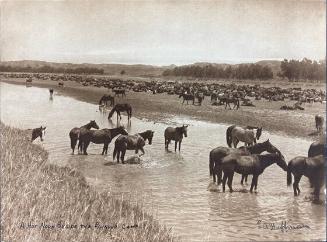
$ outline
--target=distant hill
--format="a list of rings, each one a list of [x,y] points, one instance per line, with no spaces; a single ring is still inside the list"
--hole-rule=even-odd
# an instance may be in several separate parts
[[[110,75],[120,75],[121,71],[125,70],[125,75],[132,76],[161,76],[164,71],[168,69],[172,69],[176,67],[176,65],[164,66],[158,66],[138,64],[131,65],[119,64],[97,64],[85,63],[81,64],[65,63],[61,63],[41,61],[27,60],[20,61],[8,61],[0,62],[0,65],[15,67],[25,67],[38,68],[44,66],[48,66],[56,68],[80,68],[85,67],[103,69],[105,74]],[[269,66],[272,70],[275,76],[280,70],[280,61],[272,60],[264,60],[255,63],[264,66]],[[225,68],[231,64],[219,63],[198,62],[187,66],[193,65],[202,66],[211,65]],[[236,64],[231,66],[236,66],[240,64]],[[250,64],[249,62],[244,64]]]

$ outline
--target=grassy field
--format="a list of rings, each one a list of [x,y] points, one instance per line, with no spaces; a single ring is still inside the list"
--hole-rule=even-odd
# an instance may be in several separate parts
[[[266,100],[252,101],[257,107],[247,107],[241,106],[240,110],[225,110],[223,106],[212,106],[210,103],[210,98],[206,97],[202,106],[186,105],[181,105],[181,100],[175,95],[144,93],[138,93],[129,91],[126,98],[117,98],[115,102],[122,103],[131,103],[133,108],[133,115],[140,118],[147,118],[151,120],[158,121],[169,118],[172,115],[184,115],[195,119],[219,123],[257,126],[262,126],[264,131],[268,131],[282,135],[294,136],[309,139],[315,139],[318,137],[310,135],[315,133],[315,124],[314,117],[317,113],[326,117],[326,104],[317,103],[309,104],[304,104],[305,110],[298,110],[290,111],[280,110],[281,105],[293,105],[294,101],[285,100],[287,101],[270,102]],[[78,83],[70,81],[65,82],[65,88],[57,88],[57,82],[53,81],[37,80],[33,80],[33,86],[46,87],[50,87],[54,88],[57,94],[70,96],[82,101],[98,104],[99,99],[103,94],[108,93],[108,89],[91,86],[85,87]],[[292,87],[313,88],[323,90],[325,89],[325,83],[321,82],[316,83],[308,82],[292,82],[277,80],[267,80],[259,83],[263,86],[279,86],[285,88]],[[12,78],[8,79],[1,79],[9,83],[25,85],[25,79],[16,79]],[[241,81],[229,80],[224,83],[234,82],[241,84],[258,84],[258,81],[253,81],[247,80]],[[224,81],[217,81],[222,83]]]
[[[151,216],[144,212],[141,205],[132,205],[128,200],[112,198],[109,193],[98,193],[86,183],[85,178],[78,172],[69,168],[64,168],[46,164],[48,153],[39,146],[31,144],[28,131],[24,131],[6,126],[0,122],[1,134],[1,217],[1,241],[176,241],[170,231],[160,224]]]

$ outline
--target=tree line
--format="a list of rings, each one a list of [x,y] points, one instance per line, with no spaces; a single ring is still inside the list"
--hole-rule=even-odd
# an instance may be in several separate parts
[[[326,78],[326,62],[324,61],[318,61],[320,62],[310,60],[310,59],[305,58],[301,61],[297,60],[290,60],[284,59],[281,63],[281,70],[277,75],[281,77],[287,78],[292,81],[295,80],[301,80],[299,79],[308,80],[325,80]]]
[[[46,65],[39,67],[33,67],[29,66],[25,67],[16,67],[4,65],[0,65],[0,72],[18,72],[39,73],[56,73],[77,74],[103,74],[104,70],[102,69],[87,67],[71,68],[53,67]]]
[[[183,76],[199,78],[217,78],[226,79],[230,78],[239,79],[269,79],[273,78],[273,73],[271,68],[267,66],[263,66],[258,64],[241,64],[233,67],[230,65],[226,67],[214,66],[210,64],[205,66],[199,66],[195,65],[175,67],[174,69],[169,69],[164,71],[163,74],[165,76]]]

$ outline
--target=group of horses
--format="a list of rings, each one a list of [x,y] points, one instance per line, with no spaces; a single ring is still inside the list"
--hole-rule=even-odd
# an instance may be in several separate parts
[[[220,146],[212,150],[209,155],[209,173],[213,178],[214,183],[222,184],[223,193],[225,191],[226,181],[230,191],[233,192],[232,184],[233,178],[235,172],[242,175],[241,184],[246,181],[248,174],[253,176],[250,189],[250,193],[257,189],[259,175],[262,174],[267,167],[273,164],[277,164],[283,171],[287,172],[286,180],[288,187],[292,182],[292,174],[294,177],[293,189],[295,197],[300,194],[299,183],[302,176],[309,177],[310,184],[313,189],[314,201],[319,201],[319,196],[320,190],[324,183],[325,176],[324,175],[325,166],[324,157],[324,141],[318,141],[311,144],[308,153],[308,157],[298,156],[290,160],[287,164],[283,155],[269,140],[258,144],[254,141],[259,139],[263,128],[247,126],[249,127],[241,127],[234,125],[227,128],[226,133],[226,139],[228,147]],[[243,141],[245,145],[237,149],[238,141]],[[255,135],[253,129],[258,129]],[[264,152],[269,152],[266,154],[260,154]],[[234,146],[232,149],[232,142]]]

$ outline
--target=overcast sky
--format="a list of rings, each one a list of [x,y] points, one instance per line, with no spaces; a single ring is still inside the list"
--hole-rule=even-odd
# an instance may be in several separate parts
[[[121,63],[130,64],[139,63],[160,65],[177,64],[182,64],[205,61],[212,62],[226,62],[231,63],[255,61],[263,59],[277,59],[290,58],[301,59],[305,57],[313,59],[324,59],[326,54],[326,1],[249,0],[171,1],[142,0],[138,1],[109,0],[105,1],[96,0],[90,1],[51,1],[1,1],[1,60],[40,60],[60,62],[87,63]]]

